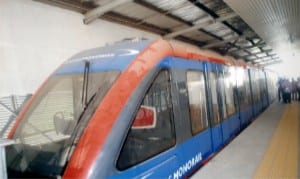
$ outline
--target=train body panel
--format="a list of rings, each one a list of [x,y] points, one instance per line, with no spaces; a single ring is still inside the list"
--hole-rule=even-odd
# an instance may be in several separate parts
[[[240,123],[239,118],[239,114],[237,114],[239,113],[235,114],[231,116],[224,121],[222,125],[223,127],[223,135],[224,143],[228,143],[232,138],[233,136],[234,138],[235,132],[239,130]]]
[[[242,128],[248,125],[253,117],[253,113],[252,106],[249,106],[245,108],[240,111],[241,125]]]
[[[212,134],[213,148],[214,151],[217,151],[223,147],[224,143],[225,142],[226,142],[224,135],[224,126],[223,128],[224,124],[225,123],[222,123],[218,124],[212,127],[211,130]],[[227,138],[229,139],[229,135]]]
[[[213,150],[216,151],[222,147],[224,143],[223,130],[224,126],[222,121],[226,119],[223,118],[223,113],[222,109],[224,108],[223,104],[221,102],[224,97],[224,95],[220,90],[220,85],[221,81],[219,79],[223,74],[224,66],[221,64],[214,63],[210,63],[206,62],[207,70],[207,89],[208,93],[207,95],[210,100],[208,100],[209,102],[208,106],[210,107],[209,114],[210,112],[211,129],[213,146]]]
[[[54,72],[41,91],[34,95],[31,101],[21,114],[10,136],[16,138],[20,138],[18,145],[12,146],[8,153],[8,165],[10,170],[20,175],[11,175],[15,177],[20,177],[22,172],[31,174],[40,170],[44,165],[37,167],[37,171],[33,171],[37,156],[28,155],[31,159],[28,163],[27,169],[22,171],[14,161],[14,153],[22,148],[36,149],[39,155],[48,157],[50,161],[54,160],[53,171],[40,173],[36,176],[61,176],[67,178],[180,178],[188,176],[212,155],[218,151],[245,127],[249,124],[250,120],[267,107],[270,90],[266,84],[268,75],[259,71],[235,66],[234,64],[226,64],[225,60],[219,59],[171,42],[160,40],[153,42],[146,40],[134,43],[126,42],[117,44],[99,49],[88,50],[73,57]],[[50,104],[60,103],[57,108],[48,108],[49,118],[47,123],[50,127],[44,132],[31,124],[30,131],[33,136],[37,134],[46,140],[45,144],[32,144],[21,138],[26,124],[34,119],[30,116],[38,114],[36,110],[47,94],[69,94],[68,99],[72,104],[63,104],[64,100],[54,96]],[[56,140],[47,132],[52,130],[57,131],[53,135],[62,137]],[[68,108],[62,105],[73,106],[74,110],[65,112]],[[61,126],[73,127],[63,132]],[[66,87],[72,89],[71,93],[67,92]],[[48,152],[49,147],[54,151]],[[52,91],[57,88],[61,91]],[[80,104],[81,108],[75,109]]]

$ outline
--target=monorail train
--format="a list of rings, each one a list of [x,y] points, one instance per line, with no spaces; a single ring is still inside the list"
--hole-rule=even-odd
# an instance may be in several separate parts
[[[236,62],[220,55],[205,52],[194,47],[171,41],[159,40],[153,41],[143,39],[139,40],[127,40],[103,47],[89,50],[79,53],[62,64],[46,81],[32,97],[20,113],[8,137],[14,140],[15,144],[6,148],[8,177],[101,178],[179,178],[189,176],[225,145],[245,127],[274,100],[276,89],[275,84],[276,80],[275,76],[264,70],[241,62]]]

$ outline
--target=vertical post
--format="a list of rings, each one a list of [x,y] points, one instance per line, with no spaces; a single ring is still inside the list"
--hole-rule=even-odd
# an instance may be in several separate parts
[[[6,146],[14,144],[14,141],[13,140],[5,139],[0,139],[0,178],[3,179],[7,179],[7,170],[6,163],[5,146]]]
[[[11,96],[11,101],[13,110],[15,113],[16,115],[17,113],[17,109],[18,109],[17,105],[16,96],[14,95]]]

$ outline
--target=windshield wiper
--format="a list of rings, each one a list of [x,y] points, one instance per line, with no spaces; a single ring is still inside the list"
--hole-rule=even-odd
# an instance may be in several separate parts
[[[77,135],[78,130],[80,130],[80,123],[86,110],[88,109],[88,107],[95,97],[97,93],[96,91],[94,94],[93,93],[89,99],[88,97],[88,93],[89,85],[88,80],[89,82],[90,64],[90,62],[89,61],[85,61],[84,72],[83,84],[82,89],[82,103],[83,109],[80,114],[76,122],[75,128],[73,130],[72,134],[71,134],[69,142],[67,142],[61,150],[63,150],[67,148],[68,147],[70,147],[67,152],[66,156],[66,160],[68,161],[72,152],[72,147],[75,145],[77,136],[78,134]]]
[[[85,61],[83,79],[82,94],[82,105],[84,109],[87,107],[88,103],[88,83],[89,79],[90,67],[90,63],[89,61]]]

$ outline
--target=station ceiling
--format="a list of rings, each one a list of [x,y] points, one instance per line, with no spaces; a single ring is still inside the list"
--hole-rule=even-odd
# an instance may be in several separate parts
[[[88,25],[98,18],[109,21],[144,30],[160,35],[166,39],[174,39],[186,42],[197,46],[201,48],[214,50],[223,55],[230,55],[237,59],[242,59],[249,63],[265,66],[281,62],[282,60],[275,50],[280,42],[280,37],[274,40],[273,36],[276,30],[272,29],[272,22],[277,22],[276,28],[281,27],[282,38],[286,38],[290,42],[298,37],[299,29],[299,23],[293,30],[293,34],[288,34],[288,30],[284,31],[284,27],[281,20],[274,17],[279,14],[273,10],[276,5],[275,1],[284,5],[286,0],[249,0],[245,1],[237,0],[141,0],[35,0],[68,9],[84,14],[83,23]],[[289,14],[283,11],[279,18],[281,18],[285,15],[291,16],[295,15],[299,18],[298,10],[294,12],[297,14]],[[298,0],[288,0],[293,2],[299,5]],[[269,8],[269,12],[264,11]],[[293,6],[293,3],[288,4]]]

